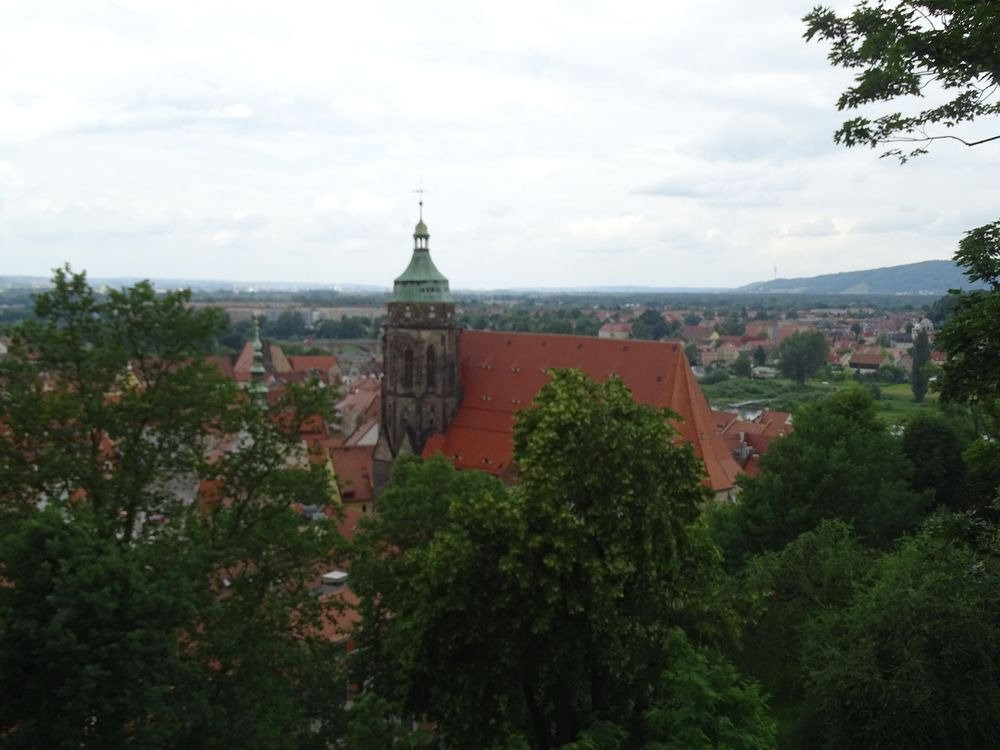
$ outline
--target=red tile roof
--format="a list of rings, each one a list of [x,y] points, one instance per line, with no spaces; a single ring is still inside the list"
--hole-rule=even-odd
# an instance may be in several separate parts
[[[343,413],[360,414],[365,414],[379,395],[377,391],[365,390],[357,390],[349,393],[335,405],[337,410]]]
[[[215,355],[205,357],[206,363],[213,365],[218,368],[222,375],[233,380],[235,376],[232,358],[228,356]]]
[[[369,502],[374,498],[373,481],[373,446],[339,446],[330,448],[330,456],[343,501],[348,502]]]
[[[516,412],[531,405],[536,393],[549,379],[547,371],[554,368],[577,368],[599,382],[617,374],[630,388],[637,402],[672,409],[683,418],[676,426],[683,439],[692,443],[696,453],[704,461],[710,486],[717,492],[733,488],[739,468],[716,431],[715,420],[684,356],[681,342],[624,341],[592,337],[463,330],[460,339],[460,366],[464,395],[460,407],[444,434],[433,435],[424,448],[425,457],[440,451],[460,468],[478,469],[502,476],[510,471],[513,458],[512,435]]]
[[[300,372],[306,372],[317,370],[326,375],[337,363],[337,358],[333,355],[289,355],[288,360],[293,371]]]
[[[238,355],[233,365],[233,370],[237,381],[242,382],[250,380],[250,372],[253,362],[254,355],[252,342],[247,341]]]

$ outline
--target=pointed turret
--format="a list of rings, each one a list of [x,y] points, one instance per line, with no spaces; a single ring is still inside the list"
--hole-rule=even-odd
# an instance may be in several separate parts
[[[262,405],[266,404],[267,392],[267,387],[264,381],[266,374],[263,353],[263,346],[260,337],[260,326],[259,319],[254,315],[253,322],[254,326],[252,343],[253,351],[253,363],[250,369],[251,380],[249,389],[253,399]]]

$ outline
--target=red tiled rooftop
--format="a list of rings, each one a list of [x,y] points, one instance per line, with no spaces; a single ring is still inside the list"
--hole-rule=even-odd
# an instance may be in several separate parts
[[[233,362],[230,356],[213,355],[205,357],[205,362],[218,368],[222,375],[225,377],[233,379],[235,376]]]
[[[357,390],[348,394],[336,404],[337,410],[346,413],[351,413],[360,414],[365,413],[378,396],[378,392],[370,390]]]
[[[330,448],[330,456],[343,500],[347,502],[356,502],[371,501],[374,496],[372,479],[373,475],[373,446],[344,445]]]
[[[292,370],[298,372],[308,372],[313,370],[317,370],[325,374],[337,364],[337,358],[333,355],[291,355],[287,357]]]
[[[426,457],[440,451],[460,468],[476,469],[499,475],[507,473],[513,460],[512,435],[516,411],[530,406],[539,389],[549,380],[548,371],[555,368],[577,368],[599,382],[615,374],[629,386],[636,401],[656,407],[669,407],[683,418],[675,425],[683,439],[693,444],[695,452],[704,462],[710,486],[718,492],[732,488],[739,468],[717,434],[714,418],[684,356],[681,342],[624,341],[577,336],[547,335],[464,330],[460,340],[460,366],[464,395],[461,405],[445,433],[433,436],[422,451]]]

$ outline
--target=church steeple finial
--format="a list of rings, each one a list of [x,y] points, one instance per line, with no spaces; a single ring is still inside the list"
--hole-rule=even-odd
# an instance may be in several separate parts
[[[426,225],[423,220],[422,214],[423,202],[423,194],[425,191],[421,184],[419,188],[412,191],[420,195],[418,204],[419,208],[419,220],[415,228],[414,235],[415,245],[414,247],[415,251],[428,251],[428,247],[429,233]]]
[[[420,182],[420,187],[411,191],[414,193],[419,194],[419,220],[422,224],[423,219],[422,218],[423,195],[425,191],[422,185],[422,179]]]

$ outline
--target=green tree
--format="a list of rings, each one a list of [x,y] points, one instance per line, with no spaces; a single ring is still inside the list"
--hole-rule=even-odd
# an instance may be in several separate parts
[[[938,326],[947,320],[954,311],[957,301],[957,296],[949,294],[936,300],[930,307],[927,313],[927,317]]]
[[[969,494],[968,503],[974,507],[985,507],[996,504],[1000,499],[1000,444],[996,440],[979,437],[963,450],[963,461],[966,468],[966,487]]]
[[[670,326],[658,311],[653,309],[646,309],[633,323],[631,337],[635,339],[660,340],[678,329],[676,325]]]
[[[936,341],[948,354],[940,378],[940,388],[943,399],[958,402],[976,402],[991,407],[1000,399],[1000,336],[995,322],[1000,319],[1000,221],[969,231],[960,243],[955,261],[964,267],[969,280],[985,282],[988,288],[984,290],[958,293],[955,311],[938,334]]]
[[[752,371],[752,362],[745,352],[741,352],[733,365],[733,371],[736,376],[750,378]]]
[[[971,506],[967,504],[970,499],[966,496],[965,467],[962,456],[964,446],[958,432],[949,420],[938,414],[921,412],[906,423],[902,438],[902,448],[914,468],[910,484],[916,491],[933,490],[936,502],[955,510],[962,510]]]
[[[836,519],[822,521],[814,530],[803,533],[779,551],[768,552],[752,557],[738,579],[739,585],[752,604],[747,609],[747,624],[741,641],[737,662],[744,671],[760,680],[774,699],[775,707],[791,720],[785,721],[786,745],[800,730],[796,725],[803,702],[803,693],[807,676],[803,663],[803,650],[807,642],[811,620],[831,610],[848,606],[860,585],[867,579],[876,554],[861,545],[847,522]]]
[[[695,366],[700,365],[701,363],[700,351],[696,342],[690,341],[684,345],[684,352],[690,365]]]
[[[827,342],[823,334],[817,331],[799,332],[792,334],[783,340],[776,349],[776,354],[781,372],[801,386],[805,383],[806,378],[815,373],[824,363],[829,351]]]
[[[101,296],[69,269],[56,271],[52,289],[36,298],[36,318],[15,329],[9,353],[0,363],[0,563],[5,583],[0,591],[0,747],[252,747],[326,747],[344,695],[335,646],[320,634],[329,606],[310,593],[305,585],[333,554],[336,532],[325,522],[304,527],[291,507],[294,502],[322,502],[331,497],[328,475],[304,459],[297,433],[304,416],[324,410],[328,397],[318,388],[292,389],[273,418],[202,361],[220,327],[216,311],[188,309],[188,292],[157,295],[148,283]]]
[[[1000,566],[995,531],[962,515],[933,518],[918,535],[902,540],[897,550],[884,554],[874,566],[872,583],[861,588],[846,607],[831,608],[812,622],[803,657],[808,674],[806,693],[811,715],[802,724],[813,729],[803,746],[832,748],[855,747],[906,748],[980,748],[997,746],[1000,741]]]
[[[805,17],[807,40],[816,38],[831,43],[829,58],[833,65],[856,71],[854,82],[838,99],[838,109],[851,111],[880,103],[923,98],[928,91],[943,92],[950,98],[913,113],[892,112],[873,117],[859,115],[846,120],[835,134],[835,141],[847,146],[866,145],[873,148],[889,145],[884,155],[899,157],[902,161],[925,152],[932,141],[949,139],[971,146],[998,139],[1000,135],[968,140],[946,131],[979,118],[1000,115],[1000,104],[992,95],[1000,79],[1000,67],[996,53],[996,41],[1000,34],[1000,14],[994,1],[972,2],[965,0],[944,0],[940,2],[894,2],[862,0],[850,13],[841,16],[829,8],[817,7]],[[905,149],[893,144],[910,143]]]
[[[926,370],[930,362],[930,347],[928,335],[925,329],[921,329],[918,334],[912,350],[912,360],[911,383],[914,400],[919,404],[923,401],[928,389],[929,377]]]
[[[219,345],[235,352],[239,352],[243,348],[244,344],[252,338],[253,332],[253,322],[249,319],[242,320],[236,323],[232,323],[228,321],[228,316],[225,316],[226,324],[224,330],[218,334],[217,339]]]
[[[893,384],[901,384],[906,382],[907,378],[907,372],[902,368],[893,364],[883,364],[878,369],[871,377],[878,382]]]
[[[767,353],[762,345],[760,345],[754,350],[753,359],[754,365],[759,366],[764,366],[767,361]]]
[[[676,444],[667,413],[636,404],[621,380],[595,384],[577,371],[554,372],[529,410],[520,412],[514,434],[518,483],[510,488],[487,476],[458,473],[443,459],[398,461],[381,501],[381,515],[366,525],[352,572],[364,615],[360,643],[366,648],[360,675],[375,692],[387,694],[406,715],[425,716],[435,723],[442,747],[636,747],[683,736],[735,746],[767,746],[774,733],[758,691],[709,649],[693,641],[703,631],[696,622],[717,617],[705,592],[706,568],[718,569],[718,558],[695,528],[704,493],[699,465],[688,446]]]
[[[280,313],[278,317],[274,322],[266,324],[265,329],[266,335],[281,339],[290,339],[302,337],[306,331],[306,323],[301,310],[285,310]]]
[[[745,319],[735,315],[730,315],[720,324],[716,325],[715,330],[722,335],[726,335],[741,336],[745,334]]]
[[[913,492],[909,484],[913,469],[901,448],[900,440],[889,433],[885,424],[877,418],[872,395],[860,388],[852,388],[802,408],[796,415],[794,432],[774,442],[760,460],[760,474],[755,478],[743,480],[739,503],[715,511],[711,520],[730,567],[738,567],[749,555],[765,550],[777,550],[825,519],[841,519],[852,524],[859,537],[868,544],[888,545],[902,532],[919,524],[933,500],[929,492]]]

